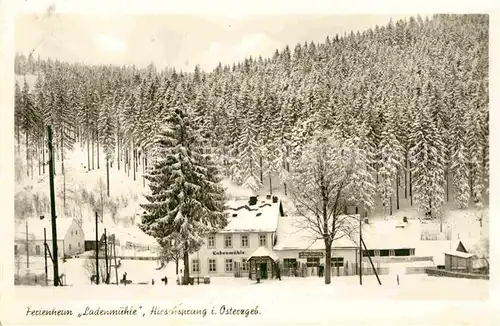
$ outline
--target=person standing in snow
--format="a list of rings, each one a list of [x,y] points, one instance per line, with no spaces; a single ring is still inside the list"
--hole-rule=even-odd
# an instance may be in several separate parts
[[[123,282],[126,287],[127,281],[127,274],[126,271],[123,275]]]
[[[277,265],[277,271],[276,269],[277,279],[281,281],[281,274],[279,265]]]

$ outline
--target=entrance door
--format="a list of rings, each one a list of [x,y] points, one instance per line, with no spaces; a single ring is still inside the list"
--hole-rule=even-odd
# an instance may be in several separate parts
[[[260,275],[261,279],[267,279],[267,263],[260,263]]]

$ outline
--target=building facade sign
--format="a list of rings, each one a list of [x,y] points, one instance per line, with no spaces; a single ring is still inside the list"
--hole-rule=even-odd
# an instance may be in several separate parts
[[[324,256],[324,252],[320,251],[308,251],[306,252],[299,252],[299,258],[323,258]]]
[[[245,251],[239,250],[235,250],[233,251],[213,251],[213,255],[244,255],[245,253]]]

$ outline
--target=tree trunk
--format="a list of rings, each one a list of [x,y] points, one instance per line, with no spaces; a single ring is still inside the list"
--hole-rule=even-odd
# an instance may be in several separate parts
[[[269,174],[269,185],[270,193],[272,196],[272,180],[270,172]]]
[[[94,137],[95,135],[93,131],[92,136],[92,170],[96,169],[95,168],[95,139]]]
[[[96,133],[96,147],[97,151],[96,149],[97,157],[97,169],[100,169],[100,165],[99,152],[99,141],[98,130]]]
[[[390,195],[389,200],[390,216],[394,215],[393,214],[393,210],[392,199],[392,195],[391,197]]]
[[[65,171],[64,173],[64,139],[62,130],[60,134],[61,138],[61,144],[61,172],[64,176]]]
[[[45,164],[46,166],[45,157],[45,135],[43,135],[42,138],[42,168],[43,174],[45,174]]]
[[[260,163],[260,179],[263,184],[263,161],[262,156],[259,157]]]
[[[183,279],[184,277],[184,285],[188,285],[189,283],[189,254],[186,248],[184,251],[183,259],[184,271]]]
[[[40,142],[39,140],[38,149],[38,163],[39,175],[40,177],[42,173],[41,172],[41,164],[42,166],[41,161],[42,161],[41,156],[41,151],[43,151],[43,142]]]
[[[26,131],[26,171],[28,178],[29,176],[29,144],[29,135]]]
[[[90,139],[87,139],[87,145],[88,161],[87,170],[90,171]]]
[[[130,148],[131,147],[127,148],[127,176],[131,177],[130,176],[130,172],[131,166],[130,162],[131,160]]]
[[[404,173],[405,190],[405,199],[409,198],[408,197],[408,181],[407,177],[408,171],[408,157],[406,156],[405,168],[406,168],[404,172],[405,174]]]
[[[107,195],[109,198],[110,194],[110,188],[109,171],[109,159],[107,155],[106,157],[106,168],[107,184]]]
[[[411,164],[410,162],[409,177],[409,189],[410,203],[411,207],[413,205],[413,201],[412,186],[412,177],[411,168]]]
[[[63,177],[63,205],[64,211],[66,208],[66,187],[65,178],[65,174],[64,172],[62,173]],[[62,171],[64,171],[64,164],[62,161]]]
[[[446,172],[446,201],[449,202],[449,169],[447,169]]]
[[[143,183],[143,187],[145,187],[145,176],[144,178],[145,170],[145,157],[143,154],[142,159],[142,175]]]
[[[331,248],[332,244],[330,240],[329,239],[325,239],[325,263],[324,270],[325,284],[330,284],[331,282]]]
[[[399,169],[396,176],[396,207],[398,211],[400,209],[399,192],[399,180],[400,182]]]
[[[137,156],[136,156],[137,154],[134,142],[133,145],[133,180],[136,181],[136,168]]]
[[[120,154],[120,135],[118,132],[117,139],[118,137],[117,142],[117,162],[118,170],[120,170],[120,163],[121,159]]]
[[[180,274],[179,273],[179,261],[178,256],[175,260],[176,270],[176,275]]]
[[[287,195],[287,185],[285,181],[284,186],[284,194]]]

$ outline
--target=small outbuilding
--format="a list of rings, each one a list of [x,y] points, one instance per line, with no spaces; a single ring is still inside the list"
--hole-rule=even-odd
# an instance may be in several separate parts
[[[465,247],[460,240],[457,247],[454,251],[444,252],[445,258],[445,270],[462,272],[471,273],[473,272],[473,263],[475,255],[471,253],[468,253]]]

